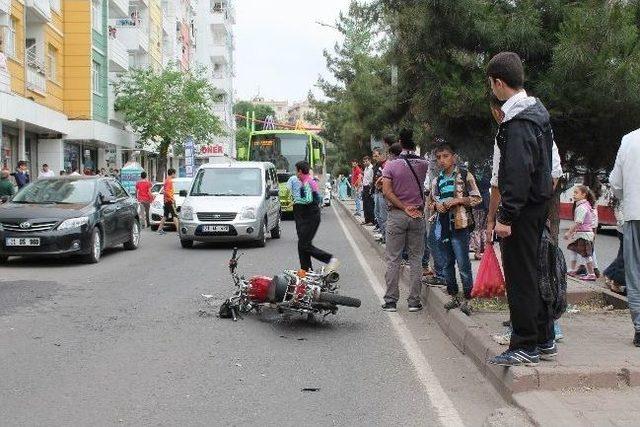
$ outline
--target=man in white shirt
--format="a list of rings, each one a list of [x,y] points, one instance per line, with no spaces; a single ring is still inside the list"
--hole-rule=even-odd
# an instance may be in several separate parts
[[[624,230],[624,239],[623,244],[626,282],[628,303],[635,330],[635,334],[633,342],[636,347],[640,347],[640,129],[639,129],[623,137],[609,181],[615,196],[623,200]]]
[[[367,156],[363,158],[363,164],[365,167],[363,174],[363,182],[362,180],[363,187],[362,194],[363,206],[364,220],[363,225],[373,225],[375,220],[374,212],[373,185],[373,166],[369,157]]]
[[[49,167],[46,163],[42,165],[42,168],[40,172],[38,177],[39,179],[44,178],[48,178],[53,177],[56,175],[55,174]]]

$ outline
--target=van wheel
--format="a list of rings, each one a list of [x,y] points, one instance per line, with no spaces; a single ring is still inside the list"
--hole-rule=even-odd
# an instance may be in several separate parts
[[[187,249],[192,248],[194,243],[193,240],[190,240],[180,239],[181,247]]]
[[[259,247],[265,247],[266,245],[267,233],[268,233],[266,220],[265,219],[261,225],[261,229],[260,233],[256,242],[256,246]]]
[[[100,230],[96,226],[92,232],[90,243],[90,252],[86,255],[85,255],[83,259],[85,263],[95,264],[99,262],[101,256],[102,250],[102,246]]]
[[[281,235],[281,218],[280,214],[279,214],[276,225],[275,226],[270,232],[271,238],[276,239],[280,239]]]

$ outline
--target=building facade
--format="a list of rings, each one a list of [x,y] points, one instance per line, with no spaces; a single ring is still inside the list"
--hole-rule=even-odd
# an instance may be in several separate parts
[[[197,12],[195,18],[195,38],[196,42],[195,61],[199,66],[203,67],[210,81],[221,92],[221,98],[214,108],[216,114],[222,123],[225,136],[216,137],[211,141],[202,145],[200,157],[215,157],[223,154],[231,157],[235,157],[235,121],[233,113],[233,105],[234,91],[233,87],[234,67],[233,53],[234,49],[233,26],[235,22],[235,12],[231,0],[200,0],[197,5]]]

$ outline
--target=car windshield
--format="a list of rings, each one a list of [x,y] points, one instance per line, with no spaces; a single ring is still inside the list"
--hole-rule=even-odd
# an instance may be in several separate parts
[[[91,203],[94,199],[96,180],[46,179],[33,182],[24,188],[13,198],[13,202],[18,203],[49,204],[86,204]]]
[[[261,169],[257,168],[212,168],[210,169],[201,169],[196,176],[192,190],[190,196],[260,196],[262,193],[262,176]]]

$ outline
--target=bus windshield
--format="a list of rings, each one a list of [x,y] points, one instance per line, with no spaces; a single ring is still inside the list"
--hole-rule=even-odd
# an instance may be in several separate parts
[[[276,134],[267,135],[253,135],[251,142],[250,160],[255,161],[271,162],[275,165],[278,171],[285,171],[291,173],[295,173],[295,164],[300,161],[309,160],[308,146],[309,136],[302,134]]]

